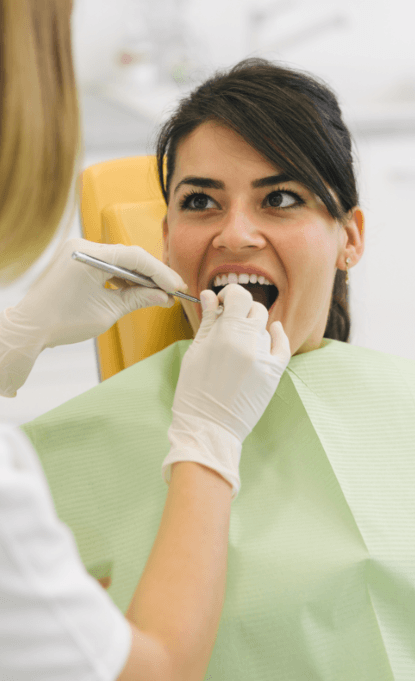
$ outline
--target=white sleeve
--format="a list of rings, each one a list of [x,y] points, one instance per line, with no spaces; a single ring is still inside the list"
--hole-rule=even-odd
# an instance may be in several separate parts
[[[0,425],[0,678],[12,681],[115,681],[126,664],[131,648],[131,630],[127,621],[105,591],[83,566],[72,532],[57,516],[50,490],[38,457],[29,439],[18,428]]]

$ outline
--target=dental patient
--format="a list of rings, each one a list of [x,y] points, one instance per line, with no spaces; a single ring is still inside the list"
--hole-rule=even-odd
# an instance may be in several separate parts
[[[364,220],[358,201],[349,134],[332,91],[310,76],[263,60],[246,60],[228,71],[216,74],[184,99],[159,134],[156,163],[167,212],[162,224],[163,260],[188,283],[188,294],[197,297],[207,288],[217,293],[231,282],[244,287],[269,310],[267,328],[280,319],[290,342],[292,358],[264,415],[243,443],[240,467],[241,489],[232,505],[226,597],[216,642],[205,679],[212,681],[341,680],[366,681],[415,678],[413,632],[415,628],[415,362],[350,344],[347,269],[356,265],[364,253]],[[182,359],[193,339],[175,343],[22,427],[39,454],[60,519],[70,527],[87,571],[101,581],[118,607],[125,613],[153,545],[164,506],[169,474],[160,475],[160,466],[170,448],[168,436],[172,406]],[[179,299],[195,335],[203,318],[199,305]]]

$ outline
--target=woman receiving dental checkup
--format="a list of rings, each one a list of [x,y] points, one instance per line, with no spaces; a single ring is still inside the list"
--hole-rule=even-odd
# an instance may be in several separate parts
[[[85,570],[69,527],[60,521],[37,452],[23,432],[4,424],[0,428],[0,680],[5,681],[113,681],[202,680],[215,640],[224,596],[231,501],[238,483],[238,467],[243,440],[261,418],[290,359],[289,342],[280,324],[274,324],[271,335],[267,329],[268,311],[241,287],[230,287],[219,298],[225,309],[219,322],[213,309],[219,302],[211,291],[200,329],[182,367],[171,427],[171,477],[163,515],[147,567],[139,580],[126,618],[98,582]],[[0,99],[1,121],[0,271],[3,284],[11,283],[34,263],[53,238],[65,208],[79,157],[78,109],[71,52],[71,0],[0,0],[2,35],[0,43],[2,71]],[[20,303],[0,314],[0,398],[14,397],[26,379],[39,353],[46,347],[79,342],[103,333],[124,315],[136,309],[156,305],[170,307],[175,301],[169,293],[188,289],[180,275],[137,246],[95,244],[81,239],[66,243]],[[73,242],[82,252],[153,278],[161,289],[154,290],[117,281],[122,286],[115,291],[104,287],[110,275],[72,260]],[[195,415],[195,397],[202,416]],[[226,411],[217,408],[226,399]]]
[[[43,348],[95,338],[128,312],[151,305],[172,306],[174,290],[205,299],[206,307],[178,298],[194,331],[193,340],[177,342],[19,429],[3,426],[0,433],[0,678],[18,680],[90,680],[271,681],[280,680],[350,681],[409,680],[415,677],[415,408],[415,362],[349,344],[348,269],[358,263],[364,252],[364,225],[354,176],[350,137],[333,92],[313,77],[263,60],[248,60],[209,79],[186,98],[160,132],[157,153],[160,184],[166,202],[162,263],[137,246],[95,244],[79,238],[66,242],[20,303],[0,314],[0,394],[14,398]],[[24,272],[39,256],[55,234],[78,166],[78,115],[70,46],[70,2],[23,0],[0,0],[4,28],[1,149],[2,177],[7,179],[0,206],[1,273],[5,284]],[[152,278],[161,289],[130,286],[70,257],[75,250]],[[107,594],[92,575],[108,563],[112,580]],[[106,281],[117,282],[118,290],[105,289]]]
[[[229,522],[233,488],[238,485],[238,467],[243,440],[263,414],[290,359],[289,342],[279,323],[267,332],[268,311],[240,287],[230,288],[219,296],[225,310],[219,322],[213,310],[219,303],[211,292],[200,330],[182,368],[171,429],[173,463],[164,512],[147,568],[139,581],[126,618],[83,566],[71,530],[60,521],[36,450],[23,432],[4,424],[0,429],[0,680],[5,681],[111,681],[167,681],[203,678],[215,640],[224,596]],[[78,153],[78,110],[71,53],[70,0],[0,0],[2,35],[0,46],[3,75],[1,81],[1,142],[0,263],[3,285],[12,282],[35,261],[54,236],[67,202]],[[0,394],[12,398],[25,381],[39,353],[47,347],[84,341],[108,330],[123,314],[152,305],[171,306],[175,301],[169,293],[188,289],[180,275],[140,248],[97,244],[80,239],[67,242],[54,258],[52,264],[19,304],[0,314]],[[85,253],[152,277],[161,289],[154,290],[121,282],[118,290],[103,288],[110,275],[72,260],[73,242]],[[200,388],[204,391],[198,395],[201,417],[194,414],[194,398]],[[227,408],[218,412],[218,406],[226,398]],[[198,431],[191,446],[188,437]]]

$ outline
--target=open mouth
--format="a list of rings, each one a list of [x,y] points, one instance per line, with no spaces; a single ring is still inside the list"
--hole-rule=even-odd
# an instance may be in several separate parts
[[[254,301],[262,303],[266,308],[269,311],[277,299],[279,294],[278,288],[274,285],[265,285],[251,283],[245,284],[237,284],[242,286],[250,292]],[[224,286],[214,286],[210,285],[209,287],[217,296]]]

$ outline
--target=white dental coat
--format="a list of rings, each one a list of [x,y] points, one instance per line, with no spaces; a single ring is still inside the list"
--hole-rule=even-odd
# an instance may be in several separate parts
[[[131,647],[131,629],[125,618],[102,587],[86,570],[82,564],[72,532],[57,516],[51,494],[39,459],[29,439],[17,428],[0,423],[0,681],[115,681],[125,666]]]

